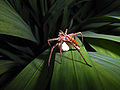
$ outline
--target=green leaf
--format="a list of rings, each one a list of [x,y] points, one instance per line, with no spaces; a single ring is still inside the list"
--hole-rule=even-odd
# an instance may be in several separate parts
[[[106,25],[110,24],[112,22],[104,22],[100,23],[92,23],[83,27],[82,29],[88,29],[95,28],[99,28]]]
[[[101,16],[97,17],[89,18],[84,22],[85,26],[87,24],[96,23],[109,22],[119,22],[120,19],[119,16]]]
[[[0,75],[7,71],[15,65],[16,64],[12,61],[6,60],[0,60]]]
[[[48,13],[50,14],[46,22],[47,23],[49,24],[49,30],[50,32],[54,32],[55,30],[55,24],[57,27],[57,20],[59,20],[59,16],[60,17],[63,10],[64,10],[63,14],[64,14],[62,21],[63,21],[62,24],[63,25],[63,24],[69,22],[67,21],[69,20],[65,19],[66,18],[68,18],[69,14],[68,12],[67,14],[68,10],[69,5],[75,0],[56,0],[52,6],[49,10]],[[65,28],[67,26],[62,26]],[[64,18],[65,20],[64,22]],[[54,17],[55,17],[55,18],[54,19]],[[60,27],[61,27],[61,26],[60,25]]]
[[[9,90],[7,89],[12,90],[35,90],[33,89],[38,90],[45,90],[46,87],[49,81],[51,73],[52,73],[51,71],[51,67],[49,67],[46,65],[45,64],[45,60],[47,60],[49,55],[49,53],[47,49],[46,51],[41,54],[41,55],[36,58],[21,71],[18,75],[5,89],[5,90]]]
[[[85,31],[87,32],[83,32],[83,36],[89,38],[98,38],[110,40],[118,42],[120,42],[120,36],[108,35],[103,34],[99,34],[89,31]]]
[[[16,55],[6,50],[0,48],[0,53],[4,54],[5,55],[11,59],[15,61],[14,62],[18,63],[19,64],[24,64],[24,61]]]
[[[81,25],[83,30],[86,29],[100,28],[101,27],[108,26],[109,28],[110,24],[112,26],[119,26],[120,18],[119,16],[112,16],[109,15],[105,16],[101,16],[97,17],[89,18],[84,22],[81,24],[83,25]]]
[[[100,12],[100,15],[103,14],[107,13],[114,10],[114,9],[119,8],[120,4],[120,1],[118,0],[114,0],[116,1],[112,1],[114,2],[108,5],[110,6],[106,6],[108,7],[106,8]],[[108,2],[109,2],[109,1],[108,0]]]
[[[96,52],[89,52],[90,58],[94,61],[99,65],[105,69],[106,70],[113,75],[114,75],[114,78],[115,76],[120,83],[120,76],[119,78],[120,74],[120,58],[116,58],[109,56],[104,55]]]
[[[120,45],[119,45],[116,43],[111,41],[100,39],[88,39],[90,38],[86,39],[88,43],[89,43],[92,48],[93,48],[98,52],[102,54],[108,55],[113,57],[120,58]]]
[[[113,29],[113,31],[120,32],[120,27],[116,27],[118,28]]]
[[[28,47],[16,45],[9,42],[7,42],[9,45],[18,50],[31,55],[32,56],[34,56],[34,54],[32,50]]]
[[[41,8],[43,17],[44,15],[45,17],[46,12],[45,11],[45,7],[44,0],[40,0]]]
[[[68,19],[69,15],[68,7],[65,7],[64,10],[63,20],[62,23],[63,29],[66,29],[68,23]]]
[[[112,26],[120,26],[120,23],[112,23],[114,24],[109,24]]]
[[[78,52],[76,50],[66,51],[68,52],[63,52],[62,58],[63,58],[62,64],[58,63],[60,62],[60,54],[57,53],[55,56],[55,62],[53,74],[51,84],[51,90],[110,90],[119,89],[120,83],[120,81],[110,73],[102,67],[98,65],[90,59],[88,54],[87,53],[85,49],[79,41],[77,39],[77,41],[81,47],[80,51],[81,51],[84,56],[86,60],[92,67],[90,67],[87,65],[85,63]]]
[[[11,6],[7,3],[6,3],[2,0],[0,0],[0,34],[2,34],[14,36],[22,38],[36,42],[38,41],[34,38],[34,37],[29,26],[25,23],[22,19]]]

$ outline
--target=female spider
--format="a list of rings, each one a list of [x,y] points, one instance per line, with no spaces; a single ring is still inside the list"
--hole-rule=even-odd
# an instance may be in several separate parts
[[[68,28],[67,30],[66,28],[65,33],[61,30],[60,31],[58,35],[58,38],[49,39],[48,42],[49,46],[51,46],[50,41],[58,40],[56,41],[58,41],[52,48],[50,53],[48,63],[48,67],[50,64],[51,56],[54,48],[60,43],[60,51],[61,63],[62,61],[62,45],[64,42],[69,43],[75,47],[82,57],[86,64],[90,66],[85,59],[79,49],[80,49],[80,47],[76,41],[72,36],[74,36],[80,34],[81,34],[82,40],[83,42],[83,36],[81,32],[73,33],[67,35]]]

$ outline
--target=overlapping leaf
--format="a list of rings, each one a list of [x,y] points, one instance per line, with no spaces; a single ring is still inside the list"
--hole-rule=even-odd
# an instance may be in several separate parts
[[[39,56],[35,59],[23,69],[15,79],[7,86],[5,90],[9,90],[7,89],[14,90],[12,89],[19,90],[24,90],[22,89],[29,90],[33,90],[33,89],[37,90],[41,89],[39,90],[44,90],[46,87],[49,81],[51,73],[52,73],[51,71],[51,67],[47,68],[49,67],[45,65],[45,60],[49,59],[48,58],[48,50],[46,51]]]
[[[100,39],[87,39],[87,41],[90,45],[90,46],[96,50],[98,52],[102,54],[108,55],[113,57],[120,58],[120,51],[119,53],[120,49],[120,45],[119,45],[116,43],[111,41]]]
[[[120,36],[108,35],[103,34],[99,34],[89,31],[85,31],[87,32],[83,32],[83,36],[85,37],[94,38],[98,38],[110,40],[118,42],[120,42]]]
[[[52,79],[53,80],[49,81],[52,71],[47,71],[51,68],[49,68],[45,66],[45,61],[43,60],[47,60],[49,55],[48,51],[46,51],[34,60],[24,68],[12,82],[10,82],[6,88],[6,90],[13,90],[11,89],[20,90],[26,89],[29,90],[42,90],[46,89],[57,90],[61,89],[66,90],[72,90],[70,89],[77,90],[119,90],[120,82],[120,77],[119,79],[120,74],[119,63],[120,65],[119,58],[119,46],[116,42],[119,44],[120,40],[119,36],[107,35],[103,34],[99,34],[92,32],[84,32],[83,35],[87,38],[97,38],[95,39],[88,39],[88,43],[99,53],[94,53],[91,52],[88,54],[84,47],[78,39],[77,38],[77,42],[79,42],[80,46],[80,50],[88,63],[93,67],[90,67],[86,65],[84,61],[78,52],[73,48],[73,49],[69,51],[63,52],[63,60],[61,65],[60,62],[60,54],[56,52],[55,57],[55,62]],[[111,14],[107,14],[107,16],[101,16],[112,10],[120,6],[120,2],[119,0],[113,1],[115,0],[108,0],[96,1],[94,6],[94,4],[93,0],[77,0],[76,3],[71,3],[76,1],[72,0],[51,0],[49,1],[45,0],[37,1],[31,0],[27,2],[27,0],[24,1],[31,6],[30,7],[33,9],[29,11],[31,12],[27,12],[28,8],[19,12],[24,13],[24,20],[26,17],[28,21],[29,19],[28,14],[31,13],[32,18],[33,16],[33,21],[37,23],[39,27],[36,26],[38,30],[42,30],[42,25],[47,23],[48,24],[44,27],[46,28],[45,34],[48,34],[49,31],[54,33],[55,30],[62,27],[62,28],[66,28],[68,26],[69,20],[67,19],[71,19],[71,25],[76,25],[72,27],[75,27],[81,25],[82,29],[99,28],[99,29],[104,26],[108,26],[116,27],[118,31],[119,29],[119,23],[120,19],[119,16],[115,17],[116,16],[108,16]],[[0,0],[0,34],[2,34],[14,36],[30,40],[36,42],[36,40],[31,31],[30,28],[13,9],[10,4],[4,2],[4,0]],[[8,51],[7,51],[0,49],[1,53],[6,55],[10,57],[11,59],[16,61],[21,60],[17,57]],[[17,5],[20,5],[20,9],[17,10],[22,10],[22,7],[27,7],[25,6],[21,6],[20,1],[17,0],[13,5],[17,3]],[[6,64],[6,69],[3,69],[2,73],[3,73],[8,70],[8,68]],[[35,33],[39,41],[39,33],[38,31]],[[24,50],[22,47],[20,50],[27,52],[28,49]],[[20,48],[21,47],[16,47],[15,45],[11,45],[16,48]],[[75,9],[79,13],[74,13]],[[44,20],[42,16],[46,16],[45,20]],[[89,19],[82,22],[82,20],[88,18],[86,19]],[[76,7],[73,9],[70,8],[74,6]],[[40,7],[38,6],[38,2],[40,3]],[[73,4],[74,4],[73,6],[69,7],[69,6]],[[101,39],[108,39],[106,40],[99,40]],[[98,8],[94,9],[93,6]],[[41,36],[44,41],[45,39]],[[112,41],[116,41],[115,42],[114,44]],[[39,8],[40,10],[42,12],[39,12]],[[11,2],[15,2],[13,1],[11,0]],[[104,3],[104,7],[102,6]],[[38,21],[42,19],[42,21]],[[100,53],[104,53],[102,54],[98,54]],[[61,21],[59,19],[60,17]],[[93,17],[96,16],[98,17]],[[78,22],[75,21],[77,20]],[[105,45],[108,44],[110,45]],[[90,59],[89,57],[90,54]],[[11,64],[10,67],[12,66]]]
[[[119,78],[120,74],[120,58],[117,58],[102,54],[95,52],[89,52],[90,58],[94,61],[99,65],[104,68],[104,69],[110,73],[116,78],[117,78],[117,79],[120,83],[120,76]]]
[[[23,60],[16,55],[6,50],[0,48],[0,53],[1,53],[13,60],[15,62],[19,64],[23,64],[25,62]]]
[[[73,50],[66,52],[63,53],[63,61],[61,65],[60,62],[60,56],[57,52],[55,59],[56,60],[55,63],[52,79],[51,84],[51,90],[74,90],[93,90],[110,90],[119,89],[120,81],[113,75],[101,66],[90,59],[89,56],[86,51],[80,43],[79,41],[79,43],[81,47],[81,51],[87,61],[92,67],[87,66],[83,60],[80,55],[76,50],[74,52]],[[120,73],[115,73],[118,74]],[[100,60],[99,62],[101,62]]]
[[[30,28],[22,19],[15,11],[11,6],[10,4],[6,3],[2,0],[0,0],[0,34],[2,34],[14,36],[22,38],[36,42],[37,42],[32,33]]]
[[[0,76],[2,74],[14,66],[16,64],[12,61],[8,60],[0,60]]]

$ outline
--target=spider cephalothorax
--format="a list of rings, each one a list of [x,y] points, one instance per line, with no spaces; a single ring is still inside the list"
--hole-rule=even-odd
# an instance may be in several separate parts
[[[67,30],[66,28],[65,33],[61,30],[60,31],[58,37],[58,38],[49,39],[48,41],[48,43],[51,47],[51,43],[50,45],[49,41],[52,41],[57,40],[58,42],[52,47],[49,58],[48,62],[48,66],[49,66],[51,58],[52,53],[54,48],[58,45],[60,44],[60,51],[61,63],[62,61],[62,45],[64,42],[69,43],[76,48],[76,49],[80,54],[84,60],[86,64],[90,66],[86,61],[79,49],[80,49],[80,47],[76,41],[72,36],[74,36],[80,34],[81,34],[82,40],[83,42],[83,37],[81,32],[73,33],[67,35],[68,28]]]

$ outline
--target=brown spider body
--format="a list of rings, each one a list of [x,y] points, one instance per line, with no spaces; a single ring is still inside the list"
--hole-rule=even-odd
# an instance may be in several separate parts
[[[57,41],[59,42],[57,43],[52,47],[49,58],[48,62],[48,66],[49,66],[51,58],[52,53],[54,48],[60,43],[60,51],[61,63],[62,61],[62,46],[63,42],[69,43],[75,47],[76,49],[80,54],[84,60],[86,64],[90,66],[86,61],[79,49],[80,49],[80,47],[76,41],[72,36],[74,36],[80,34],[81,34],[82,40],[83,42],[83,37],[81,32],[69,34],[67,36],[67,30],[68,30],[67,28],[64,34],[64,32],[60,30],[58,37],[58,38],[49,39],[48,42],[49,45],[51,46],[49,42],[50,41],[58,40]]]
[[[70,40],[74,47],[76,46],[77,47],[80,49],[80,47],[76,41],[72,36],[69,35],[67,36],[69,40]]]

